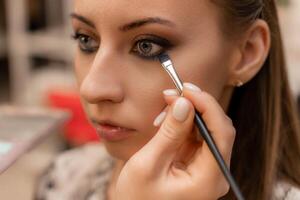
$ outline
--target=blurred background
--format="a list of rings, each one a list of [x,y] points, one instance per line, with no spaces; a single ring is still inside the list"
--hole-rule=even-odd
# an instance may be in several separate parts
[[[70,15],[72,4],[72,0],[0,0],[0,105],[14,105],[69,110],[70,118],[61,129],[56,130],[31,151],[24,155],[10,168],[0,175],[0,199],[9,200],[27,200],[32,199],[35,183],[41,173],[53,157],[63,150],[84,144],[98,139],[93,130],[87,122],[80,104],[73,72],[73,61],[74,43],[71,38]],[[278,0],[280,20],[286,52],[289,76],[294,97],[300,104],[300,11],[300,0]],[[1,137],[1,126],[0,128],[0,139]]]

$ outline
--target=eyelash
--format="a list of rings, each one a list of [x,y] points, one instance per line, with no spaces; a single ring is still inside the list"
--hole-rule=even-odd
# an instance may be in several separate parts
[[[163,38],[150,34],[146,35],[144,35],[138,38],[136,42],[134,43],[134,47],[132,51],[138,55],[140,57],[144,59],[151,60],[157,60],[158,55],[159,55],[167,51],[168,50],[170,50],[173,46],[169,41]],[[147,42],[152,44],[157,45],[161,47],[161,50],[157,53],[151,54],[147,56],[146,56],[142,54],[138,51],[136,49],[138,48],[138,44],[142,42]]]
[[[98,46],[90,49],[86,48],[83,48],[81,45],[80,40],[83,39],[92,39],[92,37],[88,36],[88,35],[77,32],[73,34],[72,37],[74,40],[78,41],[78,45],[80,50],[84,53],[87,54],[91,54],[95,52],[98,48]]]
[[[133,46],[133,47],[131,50],[131,52],[143,59],[150,60],[156,60],[158,55],[162,54],[163,53],[168,50],[170,50],[173,46],[169,41],[163,38],[150,34],[146,35],[144,35],[137,39]],[[163,49],[158,53],[148,55],[145,55],[141,53],[137,50],[138,48],[138,44],[142,43],[140,42],[148,42],[148,43],[160,46]],[[99,47],[99,46],[90,49],[81,47],[80,44],[80,39],[92,39],[92,37],[88,36],[88,35],[76,32],[72,37],[74,40],[78,40],[79,48],[83,53],[87,54],[91,54],[95,52]]]

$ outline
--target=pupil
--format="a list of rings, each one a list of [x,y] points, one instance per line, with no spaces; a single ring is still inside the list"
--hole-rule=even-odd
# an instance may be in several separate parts
[[[146,53],[149,53],[151,50],[151,46],[150,42],[141,42],[140,45],[141,50]]]
[[[87,37],[82,37],[81,40],[83,43],[87,43],[89,41]]]

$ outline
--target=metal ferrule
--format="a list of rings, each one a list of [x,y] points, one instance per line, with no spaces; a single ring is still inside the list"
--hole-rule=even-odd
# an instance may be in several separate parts
[[[163,61],[162,65],[169,75],[173,81],[176,87],[180,93],[181,95],[183,88],[183,84],[178,75],[171,61],[172,60],[168,60],[164,62]]]

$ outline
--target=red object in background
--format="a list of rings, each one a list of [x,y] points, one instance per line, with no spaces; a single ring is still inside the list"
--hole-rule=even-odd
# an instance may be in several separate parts
[[[66,124],[64,128],[64,136],[68,143],[72,146],[76,146],[84,144],[88,142],[101,141],[95,130],[92,126],[87,119],[84,111],[81,104],[79,95],[75,92],[51,91],[48,95],[49,102],[51,107],[60,108],[69,110],[72,114],[71,118]]]

